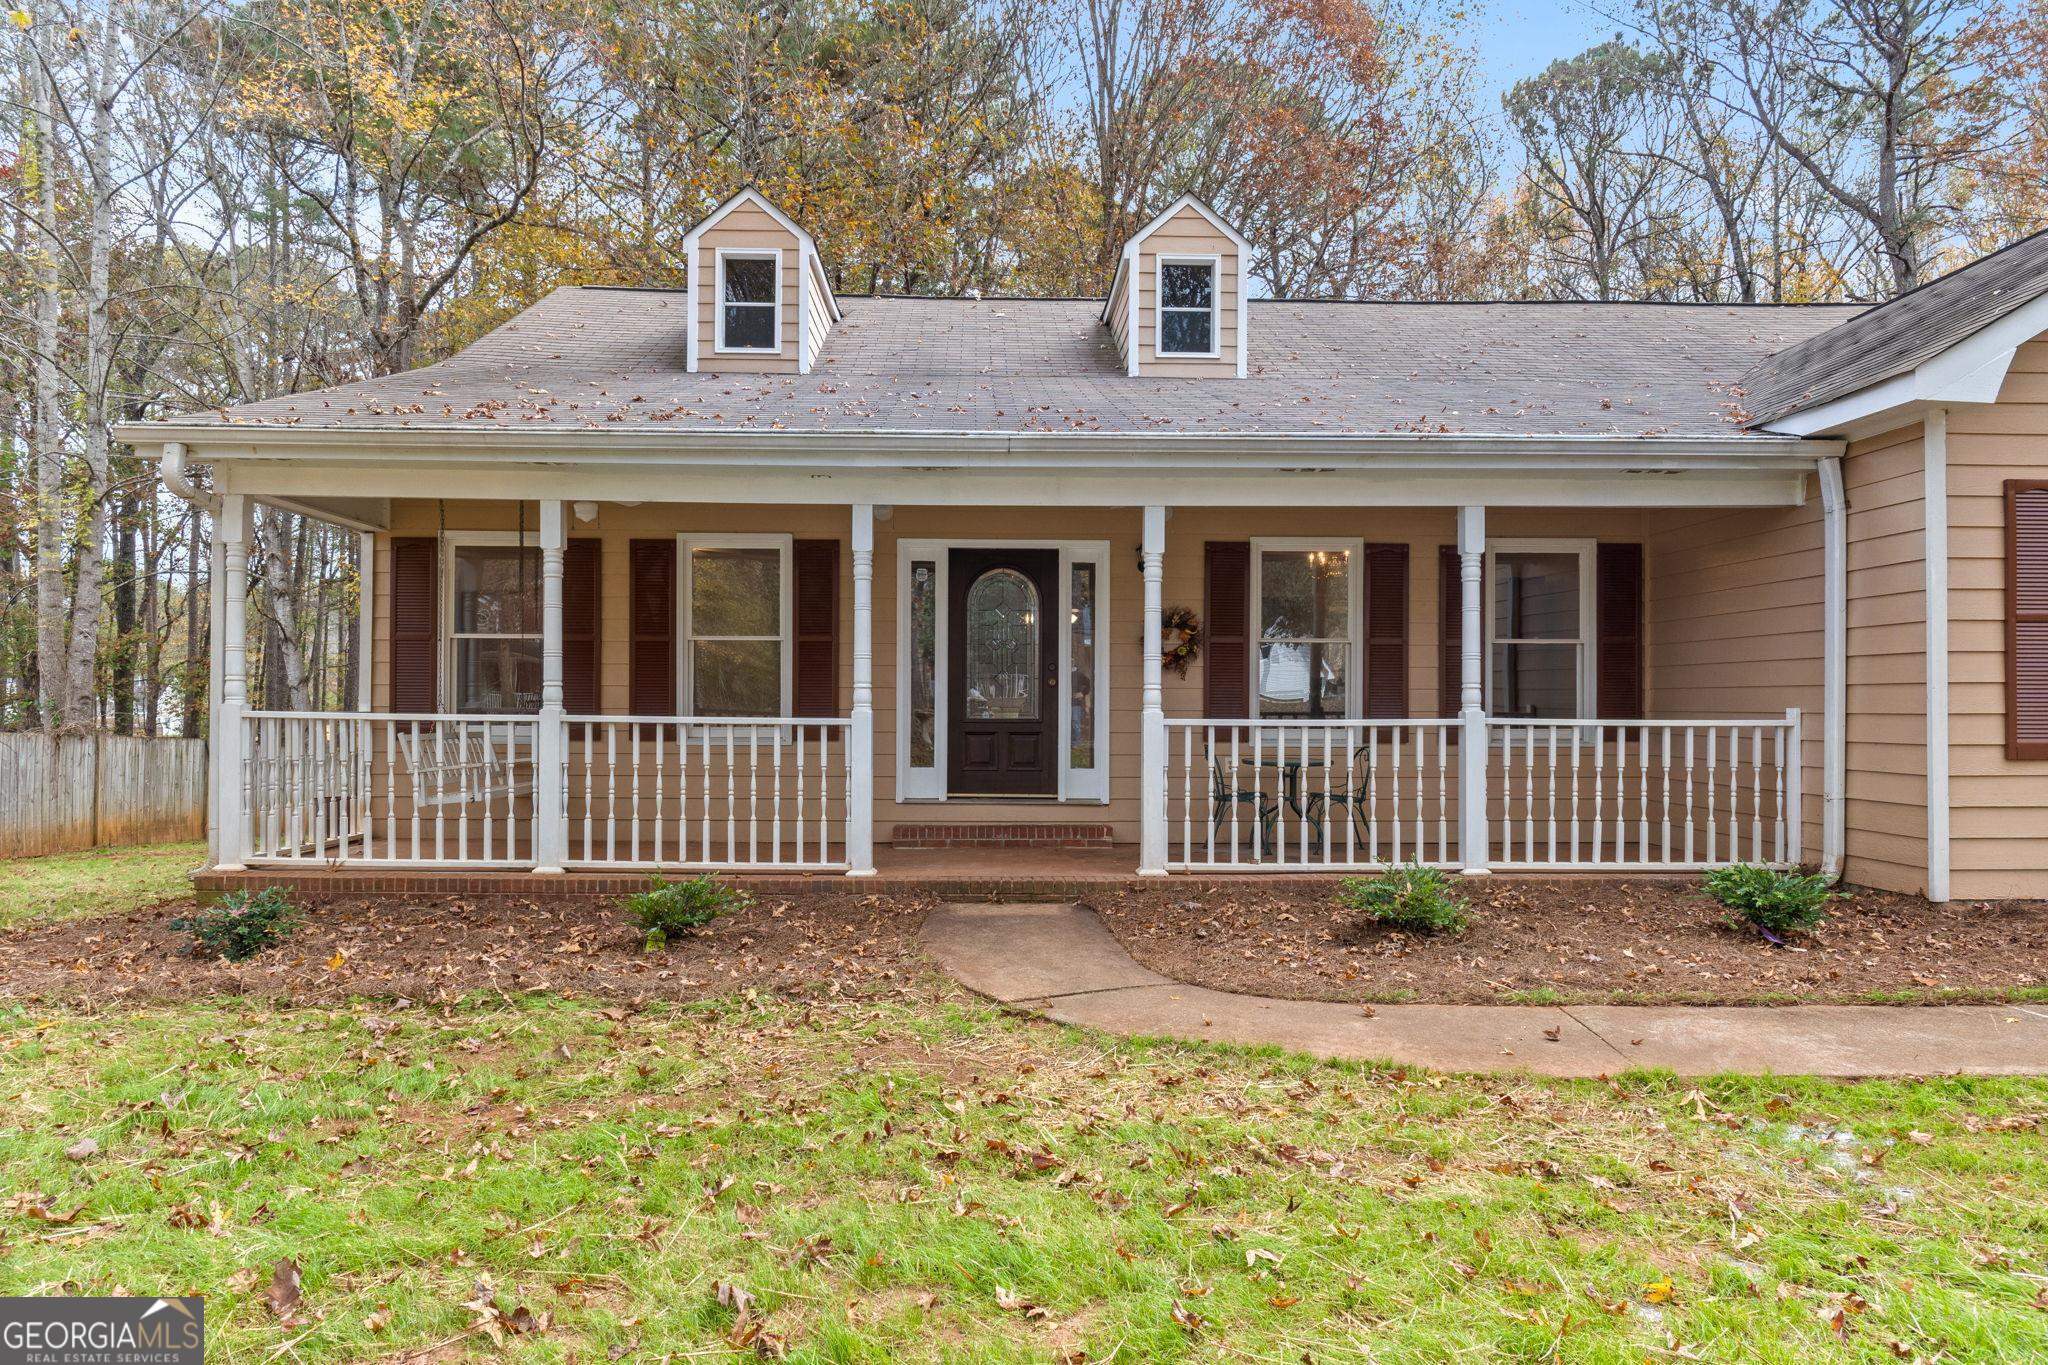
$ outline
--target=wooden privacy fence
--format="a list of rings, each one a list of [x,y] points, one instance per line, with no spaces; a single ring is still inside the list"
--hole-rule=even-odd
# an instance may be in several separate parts
[[[95,847],[204,838],[206,831],[207,760],[205,740],[94,735],[56,736],[37,733],[0,733],[0,857],[33,856]]]

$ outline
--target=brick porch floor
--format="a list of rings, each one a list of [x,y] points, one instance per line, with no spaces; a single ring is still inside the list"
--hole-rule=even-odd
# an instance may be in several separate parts
[[[1121,844],[1103,848],[998,848],[876,849],[877,876],[855,880],[833,872],[798,874],[772,872],[719,874],[760,895],[790,895],[799,893],[910,894],[950,900],[1062,902],[1083,899],[1111,887],[1158,883],[1136,876],[1137,846]],[[519,871],[344,869],[256,869],[232,873],[201,872],[193,879],[202,899],[234,890],[284,885],[308,901],[368,895],[493,895],[614,897],[646,888],[650,875],[643,872],[591,871],[545,876]],[[1193,893],[1209,888],[1258,884],[1283,885],[1310,893],[1332,891],[1347,874],[1311,874],[1249,870],[1230,873],[1175,873],[1170,880]],[[1495,873],[1496,881],[1532,877],[1602,879],[1695,875],[1651,872]]]

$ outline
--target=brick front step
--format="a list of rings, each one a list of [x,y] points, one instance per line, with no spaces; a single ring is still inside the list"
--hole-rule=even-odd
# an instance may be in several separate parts
[[[989,824],[897,824],[891,832],[890,843],[895,849],[922,850],[954,848],[975,849],[1028,848],[1107,849],[1113,846],[1113,829],[1109,824],[1057,824],[1020,822]]]

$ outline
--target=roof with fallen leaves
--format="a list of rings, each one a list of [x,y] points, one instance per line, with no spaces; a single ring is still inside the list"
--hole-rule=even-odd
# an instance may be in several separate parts
[[[1848,323],[1765,358],[1741,382],[1744,400],[1761,423],[1834,400],[1907,372],[2048,291],[2048,232],[2035,234],[1863,312]]]
[[[564,427],[823,433],[1015,433],[1304,435],[1743,436],[1746,418],[1732,385],[1762,358],[1840,324],[1856,310],[1835,306],[1696,306],[1613,303],[1387,303],[1252,301],[1248,378],[1127,377],[1095,301],[849,297],[809,376],[685,372],[686,293],[671,290],[563,287],[452,358],[408,373],[181,418],[178,422],[441,429]]]

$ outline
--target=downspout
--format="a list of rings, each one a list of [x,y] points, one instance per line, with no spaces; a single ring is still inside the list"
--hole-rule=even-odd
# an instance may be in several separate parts
[[[199,488],[191,482],[186,465],[186,448],[182,442],[170,441],[164,443],[159,464],[161,477],[172,493],[187,502],[211,514],[218,514],[220,504],[219,496]]]
[[[1827,456],[1818,462],[1823,514],[1823,547],[1824,569],[1823,812],[1821,872],[1829,877],[1840,877],[1845,855],[1846,704],[1847,594],[1846,536],[1846,504],[1840,456]]]
[[[1927,900],[1939,904],[1949,900],[1951,879],[1950,804],[1949,517],[1947,467],[1948,409],[1938,407],[1928,410],[1923,429],[1923,491],[1926,642]]]

